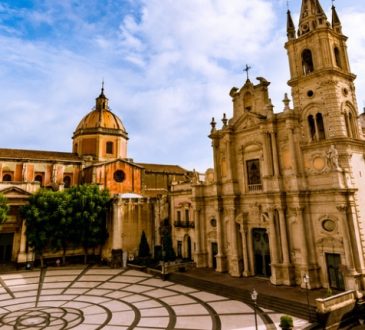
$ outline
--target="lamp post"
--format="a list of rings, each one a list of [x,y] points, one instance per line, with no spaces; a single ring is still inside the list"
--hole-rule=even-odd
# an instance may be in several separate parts
[[[257,292],[254,288],[253,291],[251,293],[251,298],[254,303],[254,310],[255,324],[255,328],[256,330],[258,329],[257,318],[257,311],[256,313],[257,301],[258,294]]]
[[[309,297],[309,292],[308,288],[309,280],[310,279],[308,274],[306,273],[303,277],[303,282],[305,283],[306,291],[307,304],[308,310],[308,319],[310,322],[311,316],[310,310]]]

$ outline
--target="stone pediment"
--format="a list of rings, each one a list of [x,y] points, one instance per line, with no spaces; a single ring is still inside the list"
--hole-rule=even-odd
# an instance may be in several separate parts
[[[20,188],[15,186],[12,186],[1,190],[0,189],[0,193],[4,195],[7,199],[23,197],[27,198],[32,194]]]
[[[242,116],[234,123],[234,127],[236,130],[240,130],[249,129],[253,127],[255,127],[261,123],[263,119],[266,119],[263,116],[255,113],[249,113],[247,112]]]

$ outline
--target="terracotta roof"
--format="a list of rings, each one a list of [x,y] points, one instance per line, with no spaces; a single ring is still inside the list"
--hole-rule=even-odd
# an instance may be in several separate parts
[[[0,148],[0,158],[5,159],[18,159],[51,161],[55,160],[68,161],[73,161],[82,162],[82,160],[77,154],[73,153],[62,152],[48,151],[30,150],[14,149],[10,149]]]
[[[181,167],[177,165],[156,164],[138,163],[136,163],[139,165],[145,168],[146,171],[152,172],[156,172],[174,174],[184,174],[188,172],[188,171]]]

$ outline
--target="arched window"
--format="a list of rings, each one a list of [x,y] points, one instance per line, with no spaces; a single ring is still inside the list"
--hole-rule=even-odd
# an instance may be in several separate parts
[[[3,176],[3,180],[1,181],[8,181],[6,182],[12,181],[12,177],[11,174],[6,174],[4,175]]]
[[[312,53],[309,49],[305,49],[302,53],[302,60],[303,74],[306,75],[314,71],[314,66],[313,62]]]
[[[68,176],[64,176],[63,180],[64,184],[64,188],[70,188],[71,184],[71,177],[67,175]]]
[[[344,116],[346,127],[347,136],[351,138],[356,138],[357,136],[356,122],[354,121],[352,113],[349,111],[350,112],[345,112]]]
[[[39,182],[41,187],[43,186],[43,176],[41,175],[36,175],[34,179],[34,181],[35,181]]]
[[[73,152],[76,153],[79,151],[77,150],[78,148],[78,144],[76,142],[74,145]]]
[[[106,143],[106,153],[109,154],[113,154],[113,142],[110,142],[110,141]]]
[[[310,138],[313,142],[316,138],[316,130],[315,123],[313,115],[309,115],[308,118],[308,122]]]
[[[325,139],[325,130],[324,125],[323,118],[321,113],[317,113],[316,117],[316,121],[318,133],[318,139],[321,140]]]
[[[340,51],[337,46],[336,48],[335,46],[334,51],[336,65],[337,67],[342,68],[341,59]]]

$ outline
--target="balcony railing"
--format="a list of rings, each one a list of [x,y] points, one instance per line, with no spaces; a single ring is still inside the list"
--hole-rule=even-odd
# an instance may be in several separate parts
[[[175,221],[174,224],[175,227],[178,228],[195,228],[195,226],[194,221]]]
[[[252,185],[248,185],[248,188],[249,192],[257,192],[262,191],[262,184],[250,184]]]

